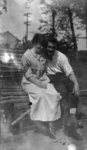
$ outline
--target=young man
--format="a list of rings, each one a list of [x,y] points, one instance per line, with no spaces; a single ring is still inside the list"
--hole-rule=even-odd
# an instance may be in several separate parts
[[[61,104],[61,109],[63,121],[63,124],[67,124],[66,122],[67,118],[69,118],[67,122],[68,122],[69,126],[71,124],[79,125],[79,122],[77,122],[76,115],[76,113],[79,101],[79,93],[80,95],[79,85],[77,79],[71,66],[68,60],[68,59],[64,54],[60,52],[55,49],[55,41],[52,39],[48,41],[47,45],[47,49],[45,50],[45,54],[47,58],[47,73],[50,79],[52,84],[54,84],[55,87],[57,91],[61,93],[62,97]]]

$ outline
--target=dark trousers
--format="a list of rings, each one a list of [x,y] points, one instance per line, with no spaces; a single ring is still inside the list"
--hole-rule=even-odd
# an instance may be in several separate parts
[[[70,78],[68,78],[62,73],[58,73],[55,75],[49,75],[50,81],[54,86],[57,91],[61,93],[59,94],[61,94],[62,98],[60,102],[61,107],[61,111],[62,115],[66,113],[69,114],[70,112],[70,108],[77,108],[78,107],[79,99],[79,98],[75,96],[72,92],[73,92],[73,83],[68,79]]]

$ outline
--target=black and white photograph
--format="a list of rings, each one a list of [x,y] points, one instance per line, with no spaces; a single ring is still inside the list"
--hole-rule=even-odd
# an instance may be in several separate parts
[[[0,0],[0,150],[87,150],[87,1],[85,0]]]

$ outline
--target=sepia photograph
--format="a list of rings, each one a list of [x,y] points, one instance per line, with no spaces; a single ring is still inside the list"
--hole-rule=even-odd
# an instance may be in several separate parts
[[[69,150],[87,150],[87,1],[85,0],[0,0],[0,150]]]

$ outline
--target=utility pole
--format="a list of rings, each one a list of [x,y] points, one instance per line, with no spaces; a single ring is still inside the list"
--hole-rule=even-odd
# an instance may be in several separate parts
[[[26,17],[26,21],[23,23],[26,25],[26,29],[25,40],[27,43],[28,39],[28,35],[29,31],[30,19],[29,21],[31,14],[30,9],[30,5],[33,0],[27,0],[27,2],[25,4],[26,13],[23,15]]]
[[[26,17],[26,21],[24,23],[26,26],[26,37],[25,35],[26,39],[26,43],[28,40],[28,36],[29,28],[28,28],[30,24],[30,21],[28,19],[31,13],[28,13],[28,12],[23,15]]]

